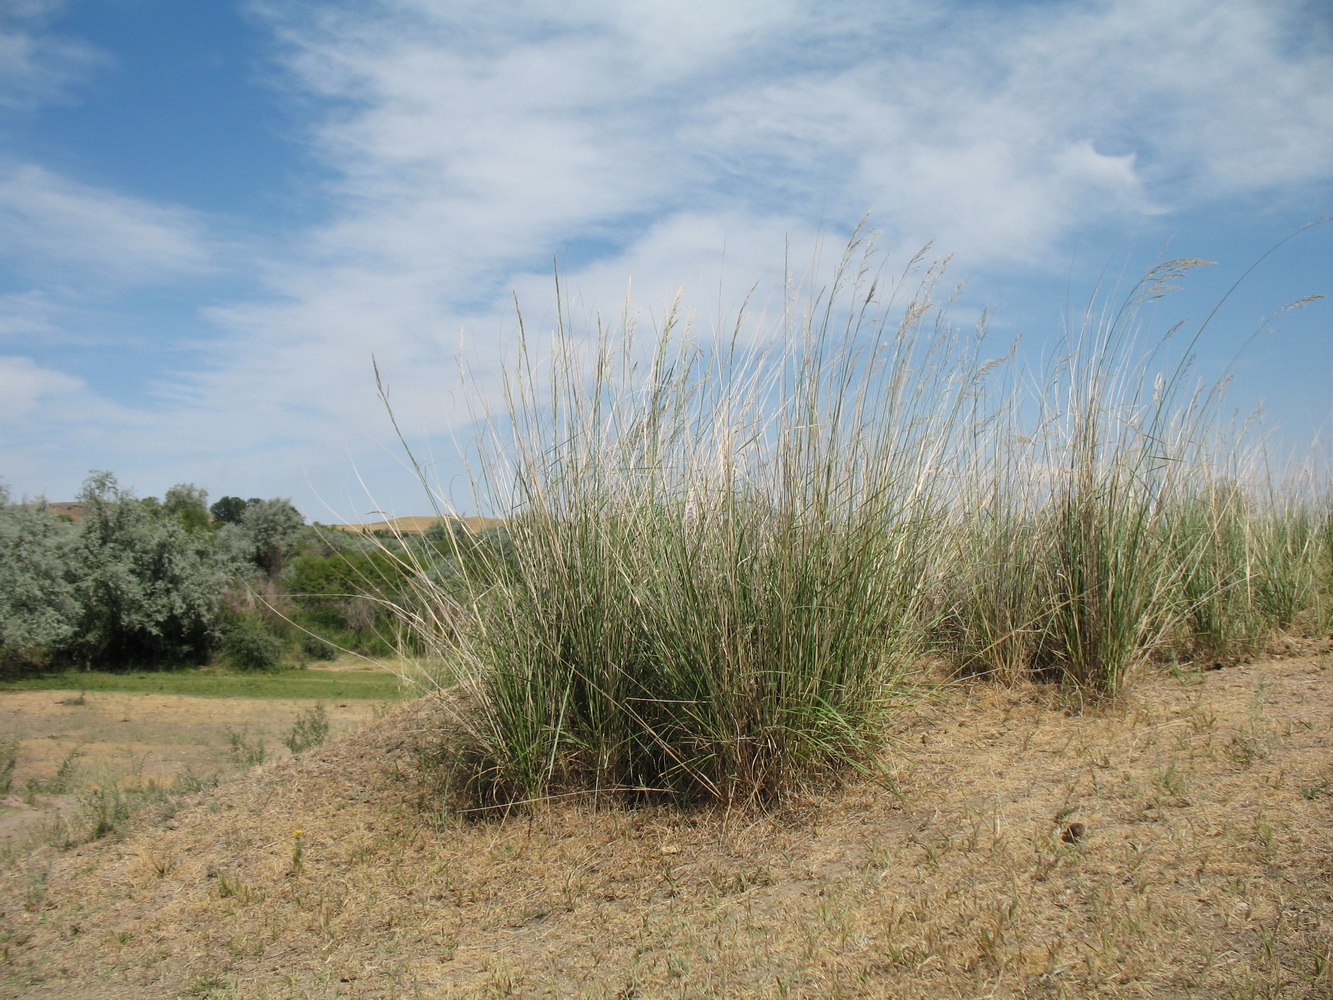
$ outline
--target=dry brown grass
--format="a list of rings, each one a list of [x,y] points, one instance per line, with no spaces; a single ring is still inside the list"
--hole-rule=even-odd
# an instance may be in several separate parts
[[[763,814],[596,807],[573,801],[502,821],[467,822],[439,810],[423,751],[436,743],[444,705],[428,700],[302,757],[271,764],[207,793],[165,828],[63,852],[44,845],[4,875],[0,892],[1,996],[26,998],[305,997],[1331,997],[1333,984],[1333,657],[1322,652],[1191,676],[1150,678],[1119,706],[1079,713],[1050,688],[943,687],[904,717],[896,738],[897,793],[857,783]]]

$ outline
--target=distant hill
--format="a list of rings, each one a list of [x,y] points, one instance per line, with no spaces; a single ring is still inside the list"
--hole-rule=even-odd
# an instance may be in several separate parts
[[[83,502],[47,502],[45,505],[48,511],[57,515],[65,516],[76,522],[80,520],[86,511],[87,504]]]
[[[359,524],[342,524],[328,526],[339,530],[367,534],[379,532],[389,532],[399,534],[424,533],[437,523],[442,522],[460,523],[471,532],[475,533],[490,527],[504,524],[503,519],[477,516],[462,517],[410,516],[394,518],[378,522]]]

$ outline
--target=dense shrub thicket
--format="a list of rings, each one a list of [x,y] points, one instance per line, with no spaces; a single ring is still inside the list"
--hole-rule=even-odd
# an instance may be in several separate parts
[[[288,500],[224,497],[209,507],[205,490],[188,483],[171,488],[163,499],[134,497],[109,472],[93,472],[78,495],[79,518],[58,514],[43,503],[19,503],[0,483],[0,669],[10,673],[53,667],[112,669],[199,664],[215,660],[237,669],[268,670],[287,664],[332,659],[341,648],[367,655],[387,655],[418,644],[400,625],[402,612],[412,604],[411,578],[422,574],[445,585],[460,579],[473,547],[496,551],[495,543],[443,522],[424,535],[371,537],[308,525]]]

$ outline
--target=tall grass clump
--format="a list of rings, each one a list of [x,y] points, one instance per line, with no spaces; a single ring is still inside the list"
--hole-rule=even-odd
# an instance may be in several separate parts
[[[1117,695],[1148,658],[1183,641],[1215,657],[1250,639],[1250,517],[1241,499],[1218,486],[1223,436],[1214,428],[1222,384],[1200,385],[1191,380],[1192,340],[1176,327],[1155,338],[1145,328],[1145,313],[1188,271],[1207,262],[1187,258],[1156,266],[1117,303],[1099,305],[1095,298],[1055,352],[1043,377],[1026,385],[1015,378],[1008,408],[996,412],[971,454],[970,492],[957,513],[955,564],[943,642],[962,671],[1010,681],[1025,677],[1054,677],[1090,696]]]
[[[1176,583],[1181,546],[1172,544],[1183,526],[1169,516],[1176,501],[1199,476],[1211,473],[1203,430],[1213,392],[1192,392],[1185,382],[1189,358],[1184,355],[1166,376],[1155,370],[1172,336],[1146,346],[1141,343],[1140,310],[1159,299],[1183,273],[1206,262],[1178,259],[1152,269],[1116,310],[1096,314],[1090,309],[1067,358],[1058,364],[1045,402],[1053,401],[1047,454],[1054,477],[1053,495],[1044,520],[1050,536],[1045,580],[1048,590],[1042,667],[1052,666],[1083,690],[1116,694],[1147,654],[1164,644],[1184,610]],[[1185,564],[1193,562],[1198,553],[1186,551]]]
[[[1269,487],[1263,506],[1252,520],[1252,546],[1254,567],[1253,604],[1258,614],[1272,631],[1299,631],[1305,623],[1317,629],[1326,624],[1321,620],[1305,622],[1307,618],[1321,619],[1321,547],[1322,517],[1315,504],[1301,491],[1293,489],[1281,493]]]
[[[936,292],[944,271],[917,258],[897,280],[885,281],[882,260],[860,239],[853,242],[828,285],[786,302],[781,317],[768,325],[743,313],[727,336],[705,339],[674,311],[654,338],[644,338],[631,320],[576,331],[563,315],[549,345],[524,334],[507,381],[507,411],[477,481],[511,509],[506,563],[474,577],[463,623],[436,631],[476,699],[458,762],[463,782],[481,806],[526,801],[575,789],[729,802],[773,799],[830,770],[872,762],[896,686],[925,649],[940,573],[938,539],[955,473],[950,463],[969,400],[979,388],[978,339],[951,328]]]
[[[742,312],[722,335],[702,335],[674,308],[649,337],[627,311],[618,323],[569,321],[558,286],[556,330],[538,338],[523,323],[503,380],[503,412],[490,419],[472,480],[478,507],[504,513],[501,544],[450,531],[431,560],[403,559],[416,591],[398,609],[406,628],[450,669],[470,705],[451,741],[455,777],[478,809],[518,804],[572,792],[735,802],[773,800],[820,775],[873,765],[895,697],[926,656],[946,658],[957,671],[1006,681],[1056,680],[1089,697],[1117,697],[1153,656],[1215,661],[1241,656],[1318,604],[1333,532],[1324,509],[1256,478],[1217,415],[1225,382],[1198,383],[1192,353],[1208,322],[1154,336],[1147,323],[1157,302],[1201,260],[1173,260],[1155,267],[1117,303],[1092,302],[1035,377],[1019,365],[1017,347],[987,361],[984,319],[975,332],[950,326],[943,265],[919,256],[892,279],[872,242],[857,234],[826,284],[788,285],[775,317]]]
[[[1233,478],[1220,478],[1207,482],[1177,501],[1169,515],[1175,525],[1169,556],[1178,567],[1177,585],[1184,611],[1176,644],[1177,650],[1193,661],[1211,665],[1223,664],[1248,657],[1259,650],[1270,626],[1256,604],[1253,552],[1254,504],[1241,483]]]

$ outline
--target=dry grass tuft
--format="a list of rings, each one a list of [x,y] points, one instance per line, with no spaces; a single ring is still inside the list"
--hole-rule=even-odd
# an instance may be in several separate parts
[[[1333,991],[1333,662],[1326,651],[1183,677],[1152,676],[1118,704],[1082,714],[1056,688],[969,684],[940,686],[900,720],[889,761],[898,794],[864,782],[797,799],[770,813],[612,807],[575,799],[509,820],[464,821],[443,805],[429,759],[462,705],[432,698],[300,757],[254,770],[199,798],[173,825],[63,852],[44,846],[5,873],[0,893],[1,996],[26,998],[293,997],[1328,997]]]

